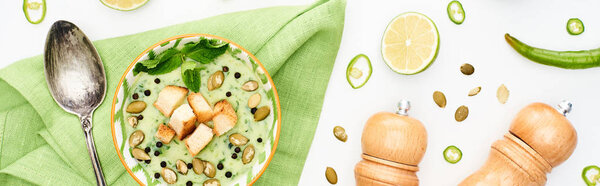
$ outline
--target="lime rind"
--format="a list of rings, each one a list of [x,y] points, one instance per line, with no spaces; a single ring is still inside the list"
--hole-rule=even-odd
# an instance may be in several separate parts
[[[447,13],[450,20],[454,23],[459,25],[463,23],[466,17],[466,15],[462,5],[459,1],[454,0],[450,2],[447,7]]]
[[[353,89],[357,89],[360,88],[366,84],[370,78],[370,77],[372,73],[372,67],[369,57],[364,54],[359,54],[353,58],[350,62],[347,67],[346,76],[346,78],[348,82]],[[362,75],[358,76],[356,70],[359,70],[361,74]]]
[[[453,146],[448,146],[443,152],[444,159],[448,162],[452,164],[456,164],[458,162],[462,159],[462,151],[458,148],[456,146],[452,145]]]
[[[578,35],[584,32],[585,28],[583,23],[580,19],[576,18],[572,18],[568,20],[566,27],[569,34],[574,35]]]
[[[31,2],[28,0],[24,0],[23,3],[23,11],[28,22],[29,22],[32,24],[37,24],[41,23],[44,19],[46,14],[46,2],[45,0],[41,0],[41,2],[35,1],[36,2]],[[32,13],[40,14],[39,16],[35,16],[38,17],[40,18],[36,20],[32,20],[31,17],[33,17],[29,14]],[[31,3],[39,3],[36,5],[41,7],[35,7],[38,9],[30,9],[30,6],[27,6]],[[33,10],[35,10],[34,12],[30,12]],[[41,10],[37,10],[41,8]],[[42,12],[37,12],[40,11]]]
[[[600,180],[598,180],[600,177],[600,167],[599,167],[595,165],[592,165],[585,167],[582,172],[582,178],[586,184],[586,185],[591,186],[595,186]]]
[[[137,9],[143,6],[147,3],[149,2],[149,0],[145,0],[144,2],[134,6],[132,8],[126,9],[121,8],[105,3],[104,0],[100,0],[101,3],[107,7],[108,7],[115,10],[124,11],[132,11]]]
[[[435,24],[430,18],[423,14],[416,12],[406,12],[401,14],[400,14],[392,19],[388,24],[385,30],[384,35],[382,38],[381,52],[386,65],[393,71],[400,74],[407,75],[412,75],[417,74],[427,69],[433,62],[437,57],[439,50],[440,41],[439,32],[436,25]],[[404,16],[408,14],[417,14],[422,16],[428,20],[431,24],[436,33],[436,41],[435,41],[437,44],[435,48],[435,53],[434,55],[428,63],[428,64],[421,69],[417,71],[408,73],[397,70],[397,69],[389,64],[389,62],[385,57],[384,51],[385,43],[384,44],[385,34],[389,29],[390,25],[397,19],[402,16]]]

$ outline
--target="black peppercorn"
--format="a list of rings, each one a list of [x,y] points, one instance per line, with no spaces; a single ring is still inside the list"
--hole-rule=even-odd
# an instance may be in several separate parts
[[[147,147],[143,150],[147,153],[148,153],[152,150],[148,147]]]
[[[188,163],[187,166],[188,169],[192,169],[193,168],[193,164],[192,163]]]
[[[229,97],[233,94],[230,92],[226,92],[226,96]]]
[[[236,72],[234,75],[235,78],[238,79],[242,76],[241,75],[239,72]]]
[[[228,146],[230,150],[233,146],[233,144],[229,143]]]
[[[160,154],[160,152],[159,151],[155,151],[154,154],[155,156],[159,156]]]
[[[260,144],[262,142],[262,138],[258,138],[257,140]]]
[[[157,78],[153,81],[157,84],[161,83],[160,82],[160,79],[158,78]]]
[[[156,179],[160,178],[160,174],[159,173],[155,173],[154,176]]]
[[[234,152],[231,156],[232,159],[237,159],[237,154],[235,153]]]
[[[137,100],[139,97],[140,96],[136,93],[135,92],[132,96],[133,99]]]
[[[237,153],[239,153],[241,151],[240,147],[237,147],[233,150]]]
[[[187,181],[186,184],[186,186],[192,186],[194,184],[190,181]]]
[[[143,120],[144,116],[142,115],[138,115],[137,118],[139,120]]]
[[[152,161],[150,160],[145,160],[144,162],[147,164],[148,164]]]
[[[156,143],[156,147],[158,147],[159,148],[163,146],[162,141],[161,143],[160,141]]]
[[[224,168],[223,164],[221,163],[220,162],[217,166],[218,169],[221,170]]]
[[[150,96],[151,95],[151,91],[149,90],[145,90],[144,93],[145,96]]]
[[[163,166],[163,168],[167,166],[165,165],[167,165],[165,161],[162,161],[160,164],[162,168]]]
[[[255,113],[257,110],[257,108],[251,108],[251,110],[250,110],[252,114],[256,114]]]
[[[226,66],[223,66],[222,69],[223,72],[228,72],[229,70],[230,69]]]
[[[229,178],[232,176],[232,173],[228,171],[225,173],[225,175],[228,179]]]

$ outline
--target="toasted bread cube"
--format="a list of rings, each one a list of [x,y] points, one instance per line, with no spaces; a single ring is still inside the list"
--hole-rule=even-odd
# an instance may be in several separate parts
[[[226,100],[222,100],[218,102],[217,102],[214,107],[214,112],[215,116],[220,113],[224,113],[230,115],[236,119],[237,121],[237,116],[235,111],[230,103]]]
[[[212,139],[213,138],[213,134],[211,128],[203,124],[199,124],[193,133],[188,136],[185,140],[185,144],[188,150],[192,156],[196,156]]]
[[[169,117],[171,116],[175,108],[182,104],[185,98],[185,97],[189,91],[187,88],[177,86],[169,85],[168,85],[160,91],[157,99],[153,104],[164,116]]]
[[[174,130],[179,140],[183,139],[184,138],[195,129],[195,127],[196,117],[191,108],[188,104],[184,104],[175,109],[171,117],[168,125]]]
[[[161,142],[168,145],[175,135],[175,131],[166,125],[162,124],[159,124],[157,131],[155,135]]]
[[[196,116],[199,123],[204,123],[209,121],[212,120],[213,115],[213,110],[210,105],[206,100],[201,93],[192,93],[188,96],[187,100]]]
[[[220,136],[224,134],[233,128],[236,124],[237,120],[232,116],[228,114],[223,113],[219,113],[213,117],[213,125],[214,123],[213,132],[218,136]]]

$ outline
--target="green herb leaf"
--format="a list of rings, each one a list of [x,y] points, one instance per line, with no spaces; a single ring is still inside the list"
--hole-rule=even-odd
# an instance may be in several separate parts
[[[225,52],[228,47],[228,43],[218,48],[209,48],[204,45],[202,45],[202,42],[197,45],[197,49],[187,55],[190,58],[201,63],[206,64],[211,62],[217,57],[221,55]]]
[[[148,53],[148,58],[151,59],[155,59],[156,56],[154,51],[152,50],[151,49]]]
[[[183,72],[182,77],[184,83],[188,89],[193,91],[194,92],[198,92],[201,84],[201,73],[200,75],[201,70],[200,68],[197,68],[193,69],[188,69]]]
[[[133,74],[134,76],[138,74],[140,73],[138,72],[148,72],[149,69],[147,67],[140,63],[137,63],[134,68],[133,70]]]
[[[183,63],[182,54],[175,54],[167,60],[163,62],[161,62],[154,68],[147,70],[148,74],[153,75],[164,74],[172,71],[176,69]],[[159,58],[159,59],[163,60],[160,58]]]
[[[140,62],[138,62],[147,68],[150,69],[154,68],[159,64],[159,60],[145,60]]]
[[[159,63],[161,63],[168,60],[173,56],[176,54],[180,53],[179,52],[178,50],[174,48],[171,48],[164,51],[157,56],[155,57],[158,59]]]
[[[196,47],[197,43],[193,42],[188,43],[184,44],[184,47],[182,48],[181,53],[187,54],[193,51]]]
[[[228,44],[228,43],[219,39],[210,39],[209,41],[208,39],[205,45],[206,47],[211,48],[219,48],[224,46]]]

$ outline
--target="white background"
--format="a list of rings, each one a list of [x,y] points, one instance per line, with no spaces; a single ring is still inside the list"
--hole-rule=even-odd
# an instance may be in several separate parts
[[[578,144],[572,156],[548,175],[548,185],[584,185],[580,175],[583,167],[593,164],[600,165],[600,126],[598,118],[600,68],[581,70],[566,70],[534,63],[520,56],[505,43],[503,33],[509,33],[525,42],[535,46],[558,50],[580,50],[600,47],[600,17],[598,13],[600,1],[586,0],[571,1],[543,0],[518,1],[514,0],[462,1],[467,17],[463,25],[454,25],[447,17],[446,10],[447,0],[379,1],[349,0],[346,10],[346,20],[342,42],[326,95],[319,125],[302,174],[299,185],[328,185],[324,175],[325,167],[330,166],[336,169],[340,185],[354,185],[354,166],[361,158],[360,138],[363,125],[370,115],[380,111],[394,111],[396,102],[401,99],[409,99],[412,103],[411,116],[421,120],[427,128],[429,144],[418,173],[422,185],[455,185],[480,167],[486,161],[491,143],[506,133],[513,116],[524,106],[533,102],[542,102],[554,105],[564,99],[572,101],[575,107],[568,117],[578,131]],[[42,53],[47,30],[55,20],[64,19],[76,23],[93,40],[125,35],[229,12],[278,5],[293,5],[308,4],[312,0],[200,0],[152,1],[136,11],[122,12],[107,8],[97,1],[49,1],[46,19],[40,25],[31,25],[25,19],[22,12],[22,2],[17,0],[0,1],[0,16],[3,22],[0,30],[1,54],[0,67],[4,67],[20,59]],[[380,51],[380,40],[387,23],[398,14],[409,11],[422,12],[436,23],[441,39],[440,50],[436,60],[425,72],[410,76],[395,74],[383,63]],[[357,90],[351,88],[345,80],[346,66],[350,59],[360,53],[368,54],[373,64],[373,75],[365,86]],[[463,151],[463,159],[457,164],[446,163],[442,156],[443,149],[450,145],[456,145]],[[572,17],[579,17],[585,24],[585,32],[578,36],[570,36],[565,29],[566,21]],[[445,109],[437,108],[430,95],[436,90],[444,91],[449,102]],[[495,93],[499,84],[505,84],[511,92],[507,103],[503,105],[496,100]],[[336,140],[331,133],[336,124],[345,127],[350,139],[344,143]],[[461,105],[468,105],[470,113],[466,120],[459,123],[454,120],[454,110]],[[458,67],[465,62],[475,65],[475,73],[470,76],[461,75]],[[482,92],[474,97],[465,96],[469,89],[482,85]]]

